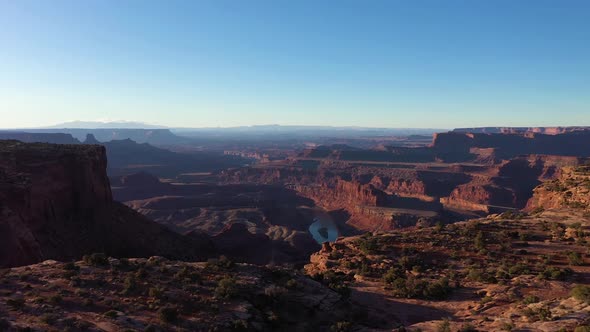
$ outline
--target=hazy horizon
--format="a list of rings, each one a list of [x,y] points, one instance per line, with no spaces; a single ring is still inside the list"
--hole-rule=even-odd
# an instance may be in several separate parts
[[[293,2],[255,1],[142,2],[138,1],[43,1],[0,2],[0,18],[5,27],[0,32],[0,73],[0,128],[33,128],[76,120],[123,119],[177,128],[230,127],[269,124],[380,128],[449,128],[506,126],[521,127],[590,125],[590,43],[589,1],[497,1],[493,2],[437,1],[404,2],[376,1],[367,3],[352,1]]]

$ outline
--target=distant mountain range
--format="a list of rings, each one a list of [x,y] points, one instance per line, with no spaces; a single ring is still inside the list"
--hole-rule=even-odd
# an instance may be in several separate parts
[[[71,129],[165,129],[168,127],[157,125],[153,125],[140,122],[128,121],[102,122],[100,121],[71,121],[41,128],[48,129],[60,129],[64,128]]]

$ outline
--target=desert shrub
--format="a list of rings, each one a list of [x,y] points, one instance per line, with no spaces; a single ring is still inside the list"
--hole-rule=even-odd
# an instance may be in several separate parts
[[[44,313],[46,314],[43,314],[39,317],[40,321],[48,325],[52,325],[57,321],[59,317],[57,315],[48,313]]]
[[[451,330],[450,323],[448,319],[446,319],[437,325],[437,332],[451,332]]]
[[[174,278],[181,281],[186,280],[192,282],[197,282],[201,280],[201,276],[195,271],[193,271],[186,266],[185,266],[177,272],[174,276]]]
[[[206,265],[206,268],[214,271],[221,270],[226,270],[231,268],[234,266],[234,262],[227,258],[227,257],[223,255],[216,259],[209,259]]]
[[[148,291],[148,296],[160,299],[164,296],[163,295],[164,291],[163,288],[157,287],[150,287]]]
[[[357,240],[356,243],[360,250],[366,255],[372,254],[376,253],[379,249],[379,245],[378,240],[369,233],[366,233]]]
[[[135,277],[138,279],[145,279],[147,277],[147,273],[145,269],[142,267],[135,272]]]
[[[539,302],[540,299],[537,296],[533,295],[528,295],[523,299],[523,303],[526,304],[530,304]]]
[[[274,285],[270,285],[264,289],[264,294],[268,297],[274,299],[279,299],[283,296],[288,292],[286,288],[280,286]]]
[[[436,281],[430,280],[423,280],[412,277],[409,278],[397,277],[393,279],[388,278],[390,286],[394,295],[399,297],[412,298],[418,298],[438,300],[446,299],[453,289],[449,284],[448,278],[442,278]]]
[[[493,301],[493,298],[489,296],[484,296],[480,301],[481,304],[485,304],[490,302]]]
[[[537,313],[539,320],[544,321],[546,321],[551,320],[552,316],[551,312],[549,308],[545,306],[538,309]]]
[[[576,285],[572,290],[570,294],[570,295],[576,299],[584,302],[588,304],[590,304],[590,286],[584,285]]]
[[[86,264],[96,266],[104,266],[108,265],[108,260],[107,256],[103,253],[94,253],[90,255],[85,255],[83,256],[83,260]]]
[[[510,322],[503,322],[501,326],[501,330],[506,331],[512,331],[514,329],[514,325]]]
[[[551,312],[549,308],[545,306],[544,307],[536,308],[537,309],[526,308],[523,313],[530,321],[547,321],[551,319]]]
[[[21,309],[23,308],[25,304],[25,300],[22,298],[10,298],[6,300],[6,305],[14,309]]]
[[[294,279],[290,279],[286,282],[285,287],[290,290],[297,289],[299,286],[298,282]]]
[[[474,239],[474,245],[475,247],[478,251],[486,249],[485,248],[485,241],[484,236],[482,231],[479,231],[476,235]]]
[[[584,325],[579,325],[581,326],[577,326],[574,330],[574,332],[590,332],[590,326]]]
[[[398,259],[397,264],[402,270],[412,270],[416,267],[420,268],[422,266],[422,262],[417,256],[413,255],[403,255]]]
[[[178,311],[175,307],[165,306],[167,307],[160,308],[158,312],[158,315],[161,321],[165,323],[171,323],[175,322],[178,318]]]
[[[80,269],[79,265],[78,267],[74,262],[69,262],[65,264],[64,263],[63,269],[66,271],[79,271]]]
[[[527,241],[531,239],[531,235],[529,233],[525,232],[520,232],[519,235],[519,240],[522,241]]]
[[[509,210],[504,212],[500,215],[500,218],[504,219],[513,220],[518,220],[523,218],[527,215],[525,213],[518,211]]]
[[[61,296],[57,294],[55,295],[54,295],[49,298],[49,302],[53,304],[60,304],[63,300]]]
[[[239,331],[251,331],[251,330],[247,321],[245,320],[238,319],[233,321],[232,322],[230,330],[238,332]]]
[[[113,319],[117,317],[118,315],[117,311],[113,310],[110,310],[108,311],[103,314],[105,317]]]
[[[475,326],[469,323],[467,323],[463,325],[462,326],[459,330],[459,332],[475,332],[479,331],[475,328]]]
[[[370,262],[366,260],[363,260],[358,268],[356,272],[356,274],[363,276],[370,276],[372,272],[372,270]]]
[[[235,279],[231,277],[225,277],[219,281],[217,286],[215,289],[215,296],[221,298],[229,298],[234,296],[237,295],[237,284]]]
[[[519,275],[530,274],[530,268],[525,264],[520,262],[512,266],[508,269],[508,272],[511,277],[517,276]]]
[[[539,278],[543,279],[556,280],[564,280],[566,279],[573,274],[573,272],[570,268],[561,269],[558,267],[547,267],[545,270],[539,273]]]
[[[346,321],[341,321],[334,324],[330,327],[330,331],[333,332],[345,332],[352,331],[352,325],[350,322]]]
[[[470,268],[468,271],[467,278],[472,281],[482,282],[489,283],[496,283],[497,281],[494,276],[493,276],[489,273],[483,269],[474,268]]]
[[[158,330],[158,329],[155,325],[149,324],[144,330],[144,332],[157,332]]]
[[[126,277],[124,283],[124,288],[121,293],[123,295],[129,295],[133,293],[139,289],[138,285],[136,281],[134,273]]]
[[[341,272],[336,272],[329,270],[322,274],[315,274],[312,278],[326,285],[333,290],[337,292],[345,298],[349,298],[351,291],[347,283],[351,277]]]
[[[576,266],[585,264],[580,254],[577,252],[576,252],[571,251],[566,254],[570,265],[576,265]]]
[[[384,282],[389,283],[389,284],[393,283],[396,279],[405,277],[405,274],[401,269],[392,267],[384,274],[382,278],[383,278]]]

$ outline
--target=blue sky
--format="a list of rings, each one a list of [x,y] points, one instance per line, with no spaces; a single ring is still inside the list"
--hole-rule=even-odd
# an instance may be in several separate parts
[[[257,124],[350,125],[377,127],[425,127],[590,125],[590,1],[472,1],[375,1],[259,1],[255,0],[173,1],[34,1],[0,1],[0,127],[25,127],[46,125],[73,120],[126,120],[187,127],[252,125]]]

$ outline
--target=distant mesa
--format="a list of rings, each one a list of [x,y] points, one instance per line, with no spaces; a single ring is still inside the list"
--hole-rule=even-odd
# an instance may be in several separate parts
[[[27,143],[42,143],[65,144],[78,144],[81,142],[79,140],[75,139],[72,135],[64,133],[37,133],[14,131],[0,131],[0,140],[16,140]]]
[[[571,126],[569,127],[486,127],[464,128],[458,128],[453,130],[453,132],[457,132],[466,133],[466,132],[473,133],[502,134],[527,134],[534,133],[550,135],[556,135],[576,131],[590,131],[590,127],[586,126]]]
[[[87,144],[101,144],[95,137],[93,134],[88,133],[84,142],[82,143]]]

